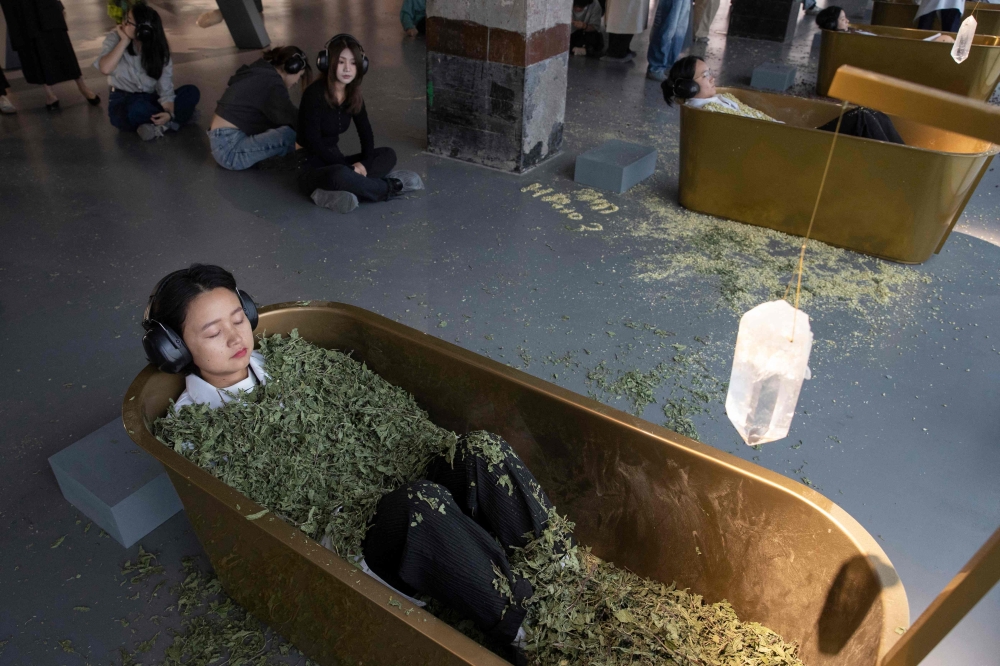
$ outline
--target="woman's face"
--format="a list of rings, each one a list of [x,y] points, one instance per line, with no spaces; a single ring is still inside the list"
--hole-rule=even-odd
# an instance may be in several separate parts
[[[337,64],[336,73],[337,80],[344,85],[351,83],[355,78],[357,74],[357,69],[354,55],[350,48],[346,48],[340,53]]]
[[[123,23],[123,28],[125,33],[130,39],[134,40],[135,38],[136,24],[133,15],[131,11],[129,11]]]
[[[844,11],[841,11],[838,16],[837,23],[837,31],[848,31],[850,24],[848,20]]]
[[[694,97],[699,98],[708,98],[716,95],[715,79],[714,74],[703,60],[696,61],[694,80],[700,85],[700,92]]]
[[[192,355],[194,363],[199,369],[203,380],[219,388],[230,386],[246,378],[251,353],[253,349],[253,339],[251,326],[244,313],[239,299],[233,291],[225,288],[217,288],[200,294],[190,302],[182,332],[182,337]]]

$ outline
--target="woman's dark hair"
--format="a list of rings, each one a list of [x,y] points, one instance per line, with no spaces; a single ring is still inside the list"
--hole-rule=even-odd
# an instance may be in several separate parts
[[[326,88],[326,99],[332,108],[339,105],[334,97],[334,84],[337,80],[336,73],[340,55],[344,49],[349,49],[354,57],[356,65],[356,76],[345,88],[345,98],[344,105],[350,114],[354,115],[360,112],[363,102],[361,87],[363,77],[362,66],[364,55],[359,44],[352,40],[342,37],[328,44],[329,64],[326,78],[324,80]]]
[[[838,6],[828,6],[816,15],[816,25],[822,29],[834,31],[838,31],[838,22],[840,15],[843,10]]]
[[[301,85],[303,89],[311,83],[312,79],[312,70],[307,57],[303,51],[295,46],[284,46],[282,47],[274,47],[263,51],[262,56],[265,61],[278,68],[283,68],[286,62],[297,55],[303,58],[305,62],[305,67],[302,74]]]
[[[179,270],[165,278],[150,306],[150,319],[157,321],[171,329],[183,338],[183,328],[189,305],[198,295],[221,287],[236,293],[237,286],[233,275],[222,267],[195,263],[186,269]]]
[[[592,4],[593,0],[572,0],[573,7],[584,8]]]
[[[690,99],[698,93],[699,86],[695,81],[696,63],[704,60],[697,56],[690,55],[676,61],[671,68],[667,78],[661,85],[664,99],[668,106],[672,106],[674,99]]]
[[[133,21],[136,25],[136,40],[141,43],[141,64],[147,75],[154,79],[159,79],[165,66],[170,59],[170,50],[159,14],[144,2],[140,1],[133,5],[130,11]],[[132,44],[128,44],[129,53],[135,54]]]

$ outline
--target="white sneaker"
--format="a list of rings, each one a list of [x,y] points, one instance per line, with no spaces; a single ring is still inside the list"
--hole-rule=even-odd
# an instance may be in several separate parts
[[[0,96],[0,113],[7,114],[13,114],[17,113],[17,109],[12,103],[6,95],[2,95],[4,96]]]
[[[352,193],[344,191],[330,191],[316,188],[310,196],[316,205],[341,213],[348,213],[358,208],[359,204],[357,197]]]
[[[137,133],[143,141],[150,141],[163,136],[165,131],[165,127],[161,125],[157,125],[150,123],[140,125],[137,129]]]

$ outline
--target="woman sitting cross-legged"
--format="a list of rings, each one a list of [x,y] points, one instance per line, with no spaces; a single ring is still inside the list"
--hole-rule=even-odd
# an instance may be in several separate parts
[[[733,95],[728,93],[718,94],[713,73],[702,59],[696,56],[687,56],[677,61],[671,69],[668,77],[661,86],[666,103],[672,106],[675,100],[679,100],[687,105],[711,111],[775,122],[781,122],[762,112],[745,104]],[[843,134],[900,144],[904,143],[889,117],[881,112],[863,107],[855,107],[842,115],[839,131]],[[836,130],[838,122],[837,118],[815,129],[832,132]]]
[[[294,152],[296,143],[296,127],[298,112],[289,95],[289,89],[298,84],[309,85],[312,73],[304,52],[295,45],[265,50],[261,58],[249,65],[242,65],[230,79],[226,90],[217,105],[209,133],[212,155],[221,166],[231,170],[244,170],[268,158],[281,156]]]
[[[161,137],[168,130],[175,131],[191,120],[201,93],[195,85],[186,85],[174,90],[172,58],[159,14],[144,2],[137,2],[129,11],[123,23],[110,32],[105,39],[101,53],[94,65],[101,73],[107,75],[110,88],[108,111],[112,125],[124,131],[135,131],[146,141]]]
[[[370,202],[383,201],[409,191],[423,189],[423,183],[416,173],[409,171],[393,171],[396,161],[395,151],[387,147],[375,147],[374,136],[362,95],[361,86],[369,64],[360,43],[349,35],[338,35],[329,41],[317,60],[320,78],[306,89],[301,100],[299,114],[298,141],[309,153],[299,180],[300,189],[318,205],[344,214],[356,209],[360,201]],[[339,138],[349,127],[353,120],[361,143],[361,154],[345,156],[338,147]]]

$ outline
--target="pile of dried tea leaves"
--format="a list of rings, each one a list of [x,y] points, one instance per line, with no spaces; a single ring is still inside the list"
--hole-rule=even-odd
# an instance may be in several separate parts
[[[206,405],[185,406],[154,424],[154,434],[163,442],[231,486],[318,540],[328,535],[333,549],[347,559],[361,555],[360,543],[379,499],[386,493],[420,478],[431,459],[442,453],[454,453],[456,434],[434,425],[410,394],[386,381],[346,354],[312,345],[293,332],[288,337],[274,336],[262,338],[259,350],[265,355],[269,381],[254,391],[213,411]]]
[[[317,347],[301,339],[294,330],[289,337],[274,336],[261,339],[269,382],[213,411],[205,405],[185,406],[153,424],[156,436],[164,443],[316,539],[328,537],[337,553],[350,558],[360,555],[360,543],[379,499],[386,493],[420,477],[434,455],[454,455],[457,435],[433,424],[411,395],[392,385],[346,354]],[[535,594],[526,604],[527,655],[533,664],[616,666],[620,664],[675,664],[687,666],[801,666],[795,646],[759,624],[741,622],[727,603],[705,604],[699,596],[636,575],[597,558],[570,541],[574,525],[553,509],[545,533],[511,555],[511,570],[531,581]],[[196,654],[207,663],[223,653],[213,648],[212,635],[245,635],[253,621],[240,614],[229,617],[228,601],[211,609],[220,622],[192,621],[167,652],[177,664]],[[224,651],[236,650],[253,664],[267,649],[257,634],[253,640],[229,641]],[[490,438],[472,435],[469,444],[490,460],[503,454],[489,450]],[[475,637],[482,634],[435,603],[446,620]],[[185,584],[193,590],[204,590],[193,571]],[[639,402],[647,401],[645,381],[637,382]]]
[[[547,531],[521,549],[516,550],[510,559],[512,571],[528,579],[535,593],[527,603],[528,612],[524,625],[527,635],[526,653],[530,664],[601,666],[675,664],[681,666],[802,666],[796,644],[787,643],[776,633],[757,623],[740,621],[728,601],[707,605],[699,595],[643,577],[592,556],[589,550],[572,544],[570,537],[575,524],[551,510]]]

